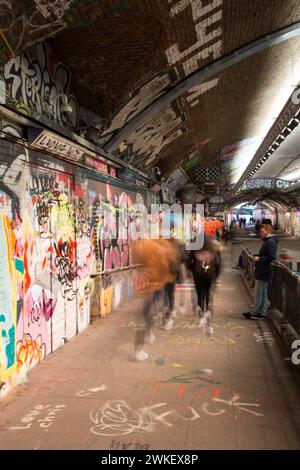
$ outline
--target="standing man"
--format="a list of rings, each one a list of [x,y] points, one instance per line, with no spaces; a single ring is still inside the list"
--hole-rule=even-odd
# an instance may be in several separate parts
[[[267,224],[262,224],[260,228],[260,236],[263,242],[259,254],[254,256],[253,259],[255,263],[255,303],[250,312],[243,313],[244,317],[251,320],[265,320],[267,315],[268,299],[268,285],[272,277],[272,262],[276,260],[277,254],[277,250],[278,238],[272,234],[272,227]]]

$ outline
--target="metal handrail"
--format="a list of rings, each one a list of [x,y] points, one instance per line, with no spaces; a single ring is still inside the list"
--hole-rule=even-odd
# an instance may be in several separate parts
[[[300,336],[300,277],[287,266],[279,261],[274,261],[272,264],[274,269],[273,272],[273,276],[269,288],[269,300],[272,307],[279,311],[282,315],[282,322],[289,325]],[[245,246],[242,246],[241,253],[243,257],[243,271],[249,287],[253,288],[255,281],[255,263],[253,259],[253,256]]]
[[[96,278],[96,277],[105,275],[114,274],[120,272],[127,271],[127,270],[140,268],[143,266],[140,264],[136,264],[128,266],[113,269],[102,271],[90,274],[90,278]]]
[[[296,278],[300,277],[296,273],[283,263],[277,260],[275,261],[273,261],[272,264],[273,266],[277,266],[283,269],[289,273],[290,275],[295,277]],[[243,251],[244,251],[248,258],[254,263],[253,259],[252,259],[254,255],[244,246],[241,247],[243,253]]]

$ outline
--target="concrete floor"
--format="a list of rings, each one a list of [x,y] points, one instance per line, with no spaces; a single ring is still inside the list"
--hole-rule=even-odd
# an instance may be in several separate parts
[[[292,366],[285,351],[266,323],[245,321],[240,313],[249,309],[239,271],[231,269],[231,249],[224,255],[225,267],[215,294],[214,335],[208,338],[201,335],[188,300],[186,313],[177,316],[174,329],[170,331],[162,330],[159,319],[156,330],[157,342],[147,348],[151,357],[144,363],[135,362],[133,356],[133,337],[135,328],[141,327],[140,311],[141,303],[138,299],[126,308],[92,325],[84,332],[32,370],[28,375],[28,381],[11,392],[0,404],[0,449],[248,449],[300,449],[300,414],[299,373]]]

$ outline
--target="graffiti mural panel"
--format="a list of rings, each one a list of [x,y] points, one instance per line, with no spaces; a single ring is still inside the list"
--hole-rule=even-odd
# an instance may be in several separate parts
[[[94,298],[99,294],[95,292],[93,298],[93,303],[99,304],[99,310],[97,315],[104,316],[109,314],[112,310],[116,310],[120,305],[122,301],[128,299],[133,291],[131,284],[132,271],[125,271],[120,275],[117,271],[131,265],[130,250],[132,239],[132,232],[133,214],[131,209],[133,204],[145,202],[142,194],[120,188],[113,185],[101,183],[95,180],[89,180],[88,184],[89,190],[89,210],[91,214],[91,237],[94,241],[95,263],[96,273],[112,271],[112,272],[103,276],[97,285],[100,292],[100,298]]]
[[[152,201],[151,197],[94,179],[83,169],[76,169],[70,163],[55,161],[55,159],[30,150],[26,158],[23,146],[3,141],[0,148],[0,381],[8,379],[14,382],[16,377],[22,377],[33,367],[75,335],[84,330],[90,322],[90,317],[102,317],[119,308],[122,303],[133,297],[136,287],[142,284],[142,277],[138,269],[122,270],[131,265],[130,251],[133,224],[135,220],[132,204]]]
[[[94,228],[92,225],[92,211],[89,206],[88,189],[87,179],[82,177],[82,180],[78,181],[75,187],[75,212],[76,234],[76,248],[77,270],[77,281],[78,285],[77,300],[77,312],[78,332],[83,331],[90,321],[90,293],[91,289],[90,274],[96,271],[95,262],[95,248],[94,250],[95,234]]]
[[[11,58],[5,65],[0,75],[0,104],[5,104],[14,108],[25,115],[42,116],[57,121],[62,125],[66,124],[62,111],[61,113],[62,101],[55,98],[64,93],[68,97],[68,101],[71,105],[73,110],[70,116],[69,124],[76,125],[77,121],[77,104],[75,98],[69,94],[70,74],[67,68],[59,63],[53,67],[52,61],[49,61],[49,54],[44,44],[38,44],[29,51],[24,52],[19,56]]]

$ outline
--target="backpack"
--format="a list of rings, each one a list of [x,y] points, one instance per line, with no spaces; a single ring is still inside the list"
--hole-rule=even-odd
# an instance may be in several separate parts
[[[194,253],[195,260],[197,267],[197,271],[202,275],[205,277],[210,277],[214,274],[215,268],[215,254],[208,250],[201,250]]]

